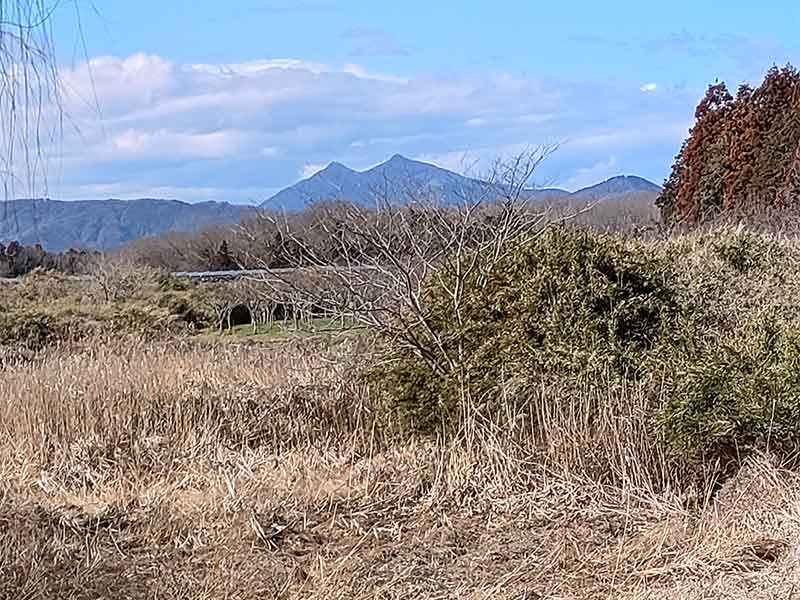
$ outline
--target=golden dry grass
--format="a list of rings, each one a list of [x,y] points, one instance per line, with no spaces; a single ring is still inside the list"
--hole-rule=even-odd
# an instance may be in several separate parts
[[[599,406],[595,390],[542,390],[535,426],[511,413],[496,423],[468,421],[455,439],[422,439],[405,435],[380,396],[352,375],[371,351],[368,340],[349,339],[337,344],[302,339],[265,348],[143,341],[128,338],[101,342],[81,350],[55,350],[0,370],[0,599],[194,598],[791,598],[799,582],[800,477],[757,456],[708,503],[674,484],[673,464],[650,443],[637,412],[644,403],[633,386],[607,390],[597,427],[585,427],[586,412]],[[564,410],[554,412],[545,394],[562,394]]]

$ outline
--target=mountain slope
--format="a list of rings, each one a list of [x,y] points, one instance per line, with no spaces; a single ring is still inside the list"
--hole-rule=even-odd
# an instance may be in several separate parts
[[[71,248],[114,249],[139,238],[178,231],[192,232],[217,225],[236,223],[257,208],[210,202],[191,204],[174,200],[145,199],[126,201],[112,199],[93,201],[18,200],[0,203],[0,244],[16,240],[25,245],[42,244],[47,250],[60,251]],[[434,165],[396,155],[387,161],[361,173],[335,162],[311,177],[283,190],[265,202],[262,207],[295,211],[315,201],[343,199],[371,206],[383,199],[401,201],[424,197],[433,197],[450,204],[467,199],[489,198],[497,193],[497,187],[477,179],[466,177]],[[533,199],[556,198],[573,198],[585,200],[643,192],[660,192],[660,188],[647,180],[633,176],[619,176],[572,193],[555,188],[528,190],[526,196]]]
[[[244,216],[254,211],[254,207],[236,206],[225,203],[209,202],[191,204],[173,200],[143,199],[126,201],[112,199],[87,201],[26,200],[0,202],[0,242],[5,243],[14,240],[26,245],[40,243],[48,250],[59,251],[71,248],[114,249],[138,238],[176,231],[194,232],[215,225],[237,223]]]

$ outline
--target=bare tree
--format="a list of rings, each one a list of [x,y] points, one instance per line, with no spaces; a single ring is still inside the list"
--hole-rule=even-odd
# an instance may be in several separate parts
[[[446,343],[440,331],[433,326],[427,296],[433,289],[447,298],[448,318],[460,325],[464,319],[463,309],[467,285],[485,285],[489,273],[514,246],[540,234],[551,220],[546,206],[533,201],[530,182],[538,166],[555,149],[544,146],[507,160],[496,161],[484,188],[470,190],[479,197],[462,197],[458,203],[442,203],[435,198],[415,196],[403,202],[377,194],[375,208],[342,203],[316,207],[314,222],[307,223],[302,236],[287,218],[267,217],[291,251],[286,253],[295,268],[287,271],[265,268],[268,274],[256,277],[262,285],[262,293],[275,298],[288,298],[367,327],[387,337],[425,361],[434,372],[442,375],[456,373],[462,364],[462,351]],[[325,238],[326,245],[314,244],[316,237]],[[562,215],[562,221],[574,215]]]
[[[99,289],[102,300],[106,302],[116,302],[134,298],[142,294],[145,289],[154,285],[158,277],[158,272],[154,269],[138,265],[124,257],[97,254],[89,262],[88,270],[91,280]]]

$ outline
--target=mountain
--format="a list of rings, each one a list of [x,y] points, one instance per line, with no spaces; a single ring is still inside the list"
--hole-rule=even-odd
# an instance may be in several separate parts
[[[355,171],[337,162],[330,163],[327,167],[308,178],[277,193],[262,204],[263,208],[298,210],[313,202],[329,200],[347,200],[361,204],[369,205],[383,199],[402,200],[425,196],[432,196],[446,203],[457,202],[465,198],[480,198],[489,195],[498,188],[484,181],[464,176],[431,164],[406,158],[398,154],[385,162],[365,171]],[[631,176],[620,176],[574,193],[556,188],[544,188],[527,190],[526,195],[530,198],[558,198],[571,196],[589,199],[641,191],[661,191],[658,186],[642,178]]]
[[[479,198],[485,196],[498,187],[478,179],[467,177],[431,164],[406,158],[398,154],[385,162],[365,171],[355,171],[339,163],[335,162],[312,176],[279,192],[264,202],[261,207],[294,210],[299,210],[309,203],[327,200],[347,200],[360,204],[370,205],[384,199],[401,200],[432,196],[445,203],[454,203],[466,198]],[[530,194],[559,196],[569,194],[562,190],[552,189],[530,190]]]
[[[361,204],[372,204],[384,198],[399,199],[412,198],[418,195],[435,193],[444,202],[452,202],[463,196],[473,197],[484,189],[486,184],[478,180],[462,176],[436,166],[396,155],[387,161],[363,172],[357,172],[337,162],[332,163],[309,178],[279,192],[263,203],[261,207],[294,210],[298,210],[310,203],[323,200],[347,200]]]
[[[614,177],[595,185],[581,189],[571,194],[572,197],[583,199],[598,199],[611,196],[619,196],[634,193],[661,193],[661,187],[647,180],[637,176],[630,176],[622,175]]]
[[[60,251],[72,248],[87,248],[107,250],[122,246],[138,238],[179,231],[193,232],[216,225],[237,223],[246,215],[255,211],[254,207],[238,206],[216,202],[191,204],[174,200],[144,199],[126,201],[118,200],[57,201],[47,200],[14,200],[0,203],[0,244],[15,240],[25,245],[40,243],[47,250]]]

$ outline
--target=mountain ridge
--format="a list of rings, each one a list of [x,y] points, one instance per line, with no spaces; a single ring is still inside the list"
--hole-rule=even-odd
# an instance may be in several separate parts
[[[386,161],[368,169],[357,171],[335,161],[312,175],[276,193],[261,204],[261,208],[292,210],[299,210],[308,204],[320,201],[345,200],[368,205],[386,198],[399,199],[433,195],[443,202],[450,203],[469,198],[483,197],[498,187],[483,180],[462,175],[430,163],[409,159],[396,153]],[[568,197],[593,199],[634,192],[661,192],[661,187],[641,177],[630,175],[619,175],[594,185],[572,192],[555,187],[527,189],[524,194],[530,199]]]
[[[62,201],[49,199],[23,199],[0,202],[0,244],[15,241],[25,245],[40,244],[49,251],[63,251],[71,248],[80,249],[113,250],[141,238],[176,232],[192,233],[214,226],[235,224],[257,211],[260,207],[210,201],[191,203],[175,199],[142,198],[133,200],[118,199]],[[414,160],[395,154],[386,161],[363,171],[356,171],[336,161],[309,177],[279,192],[259,206],[268,209],[300,210],[313,201],[347,200],[371,205],[383,197],[399,201],[434,196],[450,203],[489,196],[498,189],[485,181],[464,176],[432,164]],[[662,188],[647,180],[633,175],[621,175],[573,192],[557,188],[525,189],[525,196],[530,199],[565,199],[591,200],[637,192],[658,193]]]
[[[48,250],[61,251],[72,248],[83,249],[112,250],[140,238],[175,232],[195,232],[212,226],[239,223],[243,217],[256,211],[256,207],[209,201],[191,204],[180,200],[147,198],[128,200],[115,199],[63,201],[49,199],[22,199],[0,202],[0,243],[18,242],[24,245],[40,244]]]

